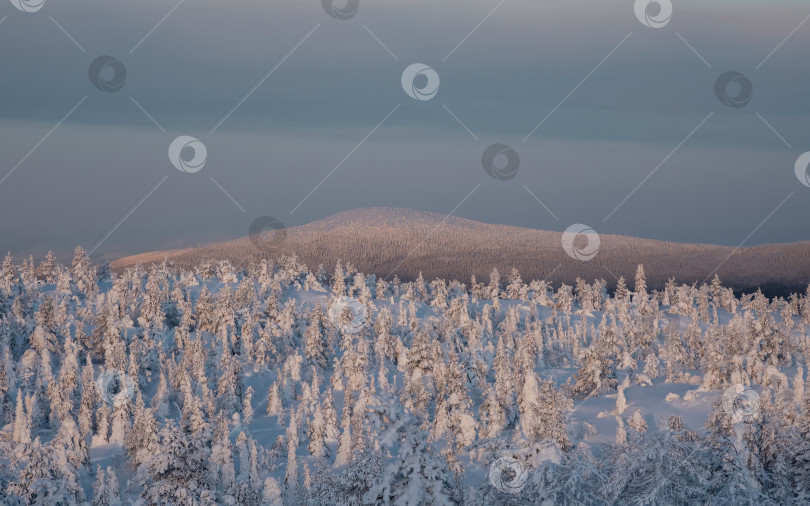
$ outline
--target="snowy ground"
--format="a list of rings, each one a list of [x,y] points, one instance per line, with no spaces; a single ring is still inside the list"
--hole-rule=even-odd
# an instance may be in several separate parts
[[[174,274],[163,268],[131,272],[97,284],[80,269],[57,269],[50,283],[35,282],[20,266],[16,281],[0,280],[6,314],[1,352],[8,357],[0,387],[7,424],[2,430],[2,493],[9,504],[66,503],[291,504],[396,504],[649,503],[688,504],[712,499],[780,503],[804,501],[804,462],[810,462],[810,426],[803,370],[809,348],[805,329],[810,312],[807,298],[768,301],[759,295],[738,298],[718,284],[702,288],[671,285],[662,293],[643,290],[607,296],[602,283],[552,289],[539,283],[524,284],[514,272],[507,283],[469,286],[442,281],[393,284],[342,269],[329,278],[288,260],[243,274],[221,264],[215,277],[206,271]],[[110,391],[110,376],[129,379],[131,387]],[[96,472],[99,468],[109,477],[101,484]],[[37,451],[52,460],[38,463]]]

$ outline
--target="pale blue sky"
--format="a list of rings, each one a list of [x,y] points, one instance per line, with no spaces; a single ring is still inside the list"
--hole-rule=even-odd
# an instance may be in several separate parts
[[[635,18],[632,1],[532,1],[500,0],[386,1],[361,0],[358,14],[345,22],[330,18],[317,0],[233,1],[187,0],[155,27],[178,3],[171,0],[77,2],[48,1],[40,12],[24,14],[6,2],[0,8],[0,57],[4,65],[0,98],[0,204],[0,250],[39,256],[49,248],[64,254],[80,243],[100,257],[244,236],[255,216],[272,215],[291,227],[356,207],[393,206],[449,213],[477,186],[455,215],[488,222],[562,231],[573,223],[587,223],[600,232],[679,241],[737,245],[779,206],[746,244],[807,240],[810,190],[798,183],[792,167],[800,154],[810,150],[810,58],[810,21],[796,29],[810,13],[807,1],[677,1],[670,24],[660,29],[646,28]],[[202,172],[183,175],[168,162],[168,145],[179,135],[193,135],[206,145],[209,155]],[[510,181],[491,180],[480,166],[481,153],[492,143],[505,143],[521,154],[520,172]],[[405,67],[416,62],[432,66],[442,79],[434,99],[420,103],[405,95],[399,80]],[[90,85],[87,66],[99,55],[113,55],[127,67],[127,82],[118,93],[103,93]],[[725,108],[714,95],[715,79],[729,69],[746,75],[754,85],[753,99],[742,109]],[[286,55],[290,56],[212,133],[213,129]],[[665,163],[605,221],[609,213],[674,150]],[[48,132],[86,96],[68,119],[32,151]],[[345,162],[302,204],[302,199],[345,158]],[[398,107],[362,146],[357,146],[399,103]],[[558,220],[537,203],[524,185],[543,201]],[[135,105],[135,101],[166,131],[162,131]],[[132,213],[133,208],[161,181],[160,186]],[[674,149],[712,112],[680,149]],[[554,111],[525,143],[526,135]]]

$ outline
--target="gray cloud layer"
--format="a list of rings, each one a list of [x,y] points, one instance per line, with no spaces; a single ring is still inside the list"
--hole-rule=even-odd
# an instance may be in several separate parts
[[[0,248],[19,254],[70,251],[76,243],[92,249],[167,175],[168,179],[97,248],[98,257],[242,236],[255,216],[271,214],[291,226],[357,207],[390,206],[449,212],[477,185],[482,185],[455,214],[480,221],[559,230],[579,221],[604,232],[688,242],[738,244],[791,193],[795,192],[746,244],[806,240],[810,190],[799,184],[792,170],[797,156],[810,149],[808,94],[810,22],[801,27],[764,63],[760,64],[810,12],[804,2],[677,2],[672,21],[663,29],[644,28],[634,17],[631,2],[506,0],[451,56],[447,55],[499,3],[495,1],[401,2],[362,1],[356,17],[340,22],[326,15],[318,1],[184,2],[132,52],[133,48],[177,3],[146,1],[48,3],[39,13],[23,14],[7,3],[0,11],[0,57],[4,64],[0,101],[1,179],[84,97],[88,99],[0,185]],[[192,135],[205,143],[209,157],[202,172],[186,175],[174,169],[167,158],[168,144],[179,135]],[[481,152],[496,141],[517,149],[522,161],[518,177],[506,182],[491,180],[480,167]],[[433,101],[417,102],[403,93],[399,76],[414,61],[432,66],[441,76],[441,88]],[[753,100],[741,110],[724,107],[714,95],[714,80],[727,69],[744,73],[754,84]],[[113,55],[126,65],[128,79],[119,93],[101,93],[88,82],[87,67],[98,55]],[[398,104],[402,106],[291,215],[290,211]],[[605,217],[713,110],[715,114],[606,221]],[[524,143],[525,136],[632,31],[632,36]],[[321,25],[215,132],[210,132],[315,26]],[[522,186],[531,189],[560,219],[555,221]],[[162,132],[134,103],[138,102],[167,132]],[[397,56],[396,60],[372,37],[370,30]],[[464,122],[478,140],[465,131],[447,109]],[[763,118],[791,145],[791,149],[763,122]],[[59,25],[83,47],[83,52],[59,29]],[[701,54],[710,69],[675,33]],[[237,201],[235,205],[211,177]]]

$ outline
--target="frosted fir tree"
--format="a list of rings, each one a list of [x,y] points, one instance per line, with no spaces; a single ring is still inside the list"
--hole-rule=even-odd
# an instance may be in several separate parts
[[[414,290],[419,301],[424,302],[428,302],[429,296],[428,288],[421,271],[420,271],[416,279],[413,283]]]
[[[97,292],[98,288],[96,281],[95,267],[93,268],[88,257],[82,247],[78,246],[75,250],[72,265],[72,277],[77,290],[81,295],[88,296]]]
[[[146,408],[140,389],[136,396],[133,419],[133,425],[131,431],[126,435],[125,446],[127,451],[131,457],[134,464],[137,466],[149,459],[158,449],[159,442],[158,433],[158,426],[151,408]]]
[[[334,464],[335,467],[340,467],[345,465],[351,461],[353,455],[352,446],[351,423],[351,407],[353,403],[352,393],[348,390],[344,397],[344,401],[343,410],[341,418],[341,430],[338,448]]]
[[[318,404],[312,418],[307,427],[307,437],[309,441],[307,448],[311,455],[318,459],[326,458],[328,455],[328,448],[325,443],[326,433],[326,424],[320,404]]]
[[[805,390],[802,402],[800,414],[797,421],[798,436],[793,461],[793,481],[796,487],[797,491],[804,500],[810,500],[810,391]]]
[[[628,421],[628,426],[637,432],[642,433],[646,432],[648,427],[647,423],[644,418],[639,409],[636,409],[633,414]]]
[[[281,414],[283,409],[281,396],[280,393],[278,381],[274,381],[270,387],[268,391],[268,402],[267,406],[266,413],[271,416],[276,416]]]
[[[763,486],[763,491],[774,501],[781,504],[787,504],[794,495],[794,489],[792,481],[794,476],[793,461],[791,455],[794,451],[796,430],[792,420],[794,413],[793,407],[789,405],[789,401],[784,390],[773,395],[766,389],[761,397],[760,415],[762,420],[756,443],[756,450],[762,466],[762,474],[757,478]]]
[[[629,385],[629,376],[619,385],[617,393],[615,413],[618,415],[622,415],[627,408],[627,400],[624,391]]]
[[[668,504],[704,504],[709,498],[707,491],[710,475],[710,464],[705,461],[706,453],[692,443],[678,441],[670,431],[651,434],[632,433],[628,435],[627,444],[608,448],[607,460],[611,463],[606,468],[611,471],[604,483],[602,494],[609,504],[637,504],[641,505]]]
[[[38,276],[45,284],[54,284],[56,277],[56,259],[54,253],[49,250],[46,255],[45,259],[41,263],[38,270],[39,270]]]
[[[24,504],[42,506],[58,504],[75,505],[85,499],[83,490],[77,481],[77,476],[69,469],[61,469],[57,454],[47,445],[42,444],[38,436],[33,442],[23,448],[25,464],[19,472],[14,481],[9,482],[5,490],[10,498],[20,498]]]
[[[673,329],[667,334],[665,343],[666,377],[666,382],[671,383],[675,381],[682,370],[684,362],[688,360],[686,351],[682,339],[677,330]]]
[[[514,419],[515,403],[515,389],[513,372],[508,350],[503,337],[498,341],[497,350],[493,361],[493,365],[495,384],[495,391],[499,402],[506,416],[508,424]]]
[[[160,285],[156,271],[153,266],[152,272],[149,277],[145,287],[145,291],[140,309],[140,314],[138,318],[138,324],[149,331],[152,336],[161,334],[165,329],[165,313],[163,304],[166,300],[162,291]]]
[[[268,477],[264,480],[262,492],[262,504],[269,506],[284,506],[282,491],[278,484],[278,480],[272,477]]]
[[[286,465],[284,482],[287,493],[294,495],[298,493],[299,484],[298,471],[298,465],[296,452],[299,441],[297,413],[293,410],[290,417],[290,422],[287,428],[286,434],[287,448],[287,465]]]
[[[86,444],[79,434],[75,421],[70,417],[63,421],[55,438],[49,442],[49,451],[53,454],[54,469],[62,483],[62,487],[72,496],[80,499],[84,499],[84,491],[80,481],[80,475],[89,468],[89,452]]]
[[[102,403],[96,414],[96,433],[95,437],[102,443],[108,443],[109,441],[111,409],[107,403]]]
[[[236,479],[236,470],[233,457],[232,447],[230,439],[229,423],[227,419],[224,415],[220,415],[217,420],[212,443],[208,467],[212,483],[217,484],[219,489],[224,493],[231,493]]]
[[[611,323],[605,315],[598,329],[599,335],[591,346],[587,349],[581,362],[580,368],[575,376],[572,391],[575,396],[586,397],[597,395],[613,390],[618,387],[617,372],[617,364],[621,351],[621,346],[619,338],[619,328],[615,321]]]
[[[338,296],[342,296],[346,295],[345,277],[342,265],[340,260],[338,260],[335,266],[334,273],[332,279],[332,292]]]
[[[196,301],[195,310],[197,322],[197,327],[200,331],[213,332],[214,330],[214,303],[213,298],[205,284],[204,284]]]
[[[98,464],[96,474],[96,479],[93,485],[93,497],[92,506],[120,506],[122,503],[120,497],[119,483],[115,472],[113,468],[108,466],[105,471]]]
[[[617,427],[615,439],[616,445],[622,446],[627,444],[627,431],[626,431],[623,418],[619,416],[616,416]]]
[[[107,490],[106,489],[106,474],[99,464],[97,465],[96,475],[96,479],[93,485],[93,506],[110,506],[109,498],[106,497]]]
[[[12,401],[9,392],[9,386],[8,377],[6,371],[6,364],[8,364],[8,358],[0,359],[0,424],[4,425],[11,422],[13,420],[12,409]]]
[[[13,443],[25,444],[31,442],[31,428],[30,421],[27,415],[25,407],[25,398],[24,393],[20,390],[17,395],[16,405],[12,438]]]
[[[391,293],[390,285],[382,278],[378,278],[376,282],[375,291],[375,298],[379,300],[383,300],[387,298]]]
[[[374,325],[374,330],[377,336],[375,340],[374,347],[375,354],[379,357],[390,360],[394,360],[396,356],[396,350],[394,338],[392,334],[393,318],[391,312],[387,307],[383,307],[377,314]]]
[[[365,501],[372,504],[406,506],[420,506],[425,505],[448,506],[452,505],[451,494],[453,487],[453,480],[443,459],[435,454],[435,449],[427,444],[425,434],[413,425],[408,425],[405,429],[404,439],[399,449],[396,459],[387,466],[379,482],[373,486],[365,496]]]
[[[160,444],[158,452],[138,468],[137,477],[143,489],[141,496],[149,505],[170,504],[199,504],[203,498],[212,496],[211,484],[207,480],[207,468],[208,454],[201,440],[192,434],[188,434],[178,426],[174,420],[169,419],[160,432]]]
[[[13,259],[9,253],[5,256],[0,269],[0,295],[10,298],[14,296],[18,295],[19,285],[19,275],[13,263]]]
[[[660,377],[662,373],[662,367],[660,361],[658,357],[654,352],[651,352],[646,355],[643,373],[651,379],[649,380],[654,380]]]
[[[327,356],[327,329],[325,323],[325,316],[320,304],[316,304],[310,314],[309,323],[304,333],[305,351],[305,357],[308,364],[315,365],[322,370],[326,368],[328,363]]]
[[[794,375],[793,386],[793,400],[794,405],[801,407],[804,399],[805,391],[804,369],[802,365],[798,365],[796,374]]]
[[[592,312],[595,308],[595,304],[594,295],[591,286],[586,283],[583,279],[577,277],[575,281],[575,291],[576,297],[583,312]]]
[[[168,383],[165,372],[161,370],[159,374],[157,389],[150,402],[152,408],[153,408],[155,416],[160,418],[164,418],[168,415],[169,409],[169,402],[170,392]]]
[[[646,302],[648,295],[646,277],[645,271],[643,265],[638,264],[634,279],[634,291],[633,296],[637,306],[642,301]]]
[[[443,310],[447,308],[448,303],[447,301],[448,293],[446,281],[442,279],[437,279],[430,283],[430,291],[433,295],[433,297],[430,301],[430,306]]]
[[[95,421],[93,417],[98,401],[98,392],[94,377],[93,367],[88,354],[87,359],[87,363],[82,370],[82,378],[81,383],[82,387],[82,391],[78,416],[79,429],[83,437],[87,438],[91,436],[95,428]]]
[[[506,425],[506,416],[497,397],[495,389],[491,387],[486,390],[484,399],[479,408],[479,419],[481,424],[480,431],[480,438],[485,439],[495,438],[501,435]]]
[[[243,420],[246,425],[252,424],[254,414],[254,410],[252,406],[252,402],[254,391],[253,387],[251,385],[246,389],[244,398],[242,402],[243,408]]]
[[[356,504],[366,504],[363,499],[372,487],[378,484],[384,470],[380,451],[372,451],[352,460],[352,461],[337,478],[335,483],[337,494],[337,504],[351,505]]]
[[[562,450],[568,450],[571,446],[566,430],[566,416],[572,405],[572,401],[565,396],[560,390],[556,389],[551,381],[539,381],[534,372],[528,372],[525,377],[518,401],[520,408],[520,424],[524,437],[531,442],[536,442],[546,440],[553,440]]]
[[[110,443],[123,445],[127,435],[131,427],[131,405],[128,398],[116,401],[113,407],[111,429],[109,440]]]
[[[36,274],[33,257],[30,254],[26,261],[25,259],[20,267],[20,281],[22,285],[22,289],[27,292],[35,290],[40,284]]]
[[[512,268],[506,289],[506,298],[514,300],[526,300],[528,292],[528,287],[524,284],[520,274],[516,268]]]
[[[325,425],[325,437],[327,441],[337,442],[339,435],[337,413],[334,406],[334,398],[332,389],[327,389],[322,405]]]

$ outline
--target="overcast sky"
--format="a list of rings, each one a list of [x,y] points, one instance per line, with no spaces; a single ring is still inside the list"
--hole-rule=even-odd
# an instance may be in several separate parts
[[[745,245],[809,240],[810,192],[793,173],[797,157],[810,150],[810,20],[807,0],[677,1],[667,26],[651,29],[637,19],[632,0],[519,0],[362,0],[355,15],[343,21],[329,17],[320,0],[227,1],[187,0],[47,1],[41,10],[27,14],[0,0],[0,60],[3,66],[0,99],[0,249],[19,255],[69,252],[79,243],[100,258],[246,236],[252,219],[269,214],[291,227],[358,207],[393,206],[447,213],[480,221],[562,231],[575,222],[588,224],[599,232],[678,241],[737,245],[750,235]],[[440,77],[439,93],[424,102],[409,97],[400,82],[404,69],[415,62],[431,66]],[[182,173],[171,164],[168,146],[180,135],[194,136],[206,147],[207,159],[199,173]],[[481,166],[482,152],[495,142],[508,145],[520,155],[516,177],[503,181],[490,177]],[[715,81],[726,71],[737,71],[752,83],[753,95],[743,108],[726,107],[715,94]],[[124,85],[115,93],[96,89],[87,74],[92,61],[103,54],[118,59],[126,70]],[[107,67],[100,80],[110,80],[114,72]],[[655,4],[647,12],[654,20],[659,14]],[[731,97],[740,90],[730,83]]]

